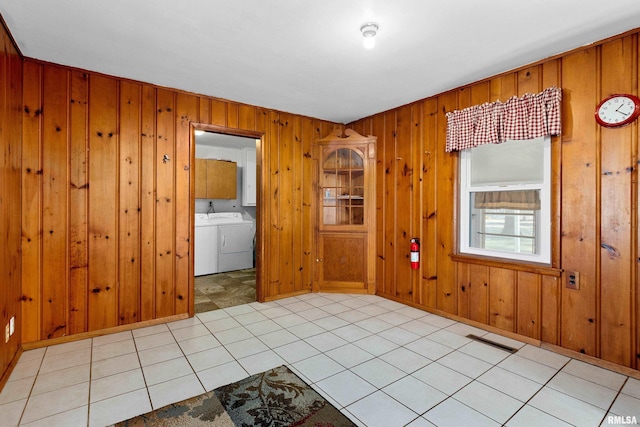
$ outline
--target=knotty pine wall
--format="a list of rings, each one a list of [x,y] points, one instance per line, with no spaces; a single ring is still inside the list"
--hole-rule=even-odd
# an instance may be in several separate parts
[[[633,33],[357,121],[353,126],[358,133],[377,135],[377,280],[378,294],[429,310],[455,315],[638,369],[640,332],[638,321],[638,122],[621,129],[601,129],[592,120],[597,101],[612,92],[638,92],[638,33]],[[331,132],[332,123],[29,60],[21,61],[4,30],[1,68],[12,70],[0,82],[0,135],[4,150],[2,218],[8,238],[3,248],[2,321],[14,310],[23,329],[0,353],[3,372],[22,341],[29,343],[189,312],[191,277],[189,253],[192,211],[188,171],[192,164],[189,122],[262,134],[260,175],[265,207],[259,219],[262,245],[258,253],[265,299],[308,291],[312,278],[313,233],[310,224],[312,197],[307,184],[312,172],[310,142]],[[563,135],[553,140],[555,190],[553,267],[539,268],[451,256],[455,251],[457,155],[444,153],[445,112],[479,103],[542,90],[554,84],[563,88]],[[408,268],[408,239],[420,236],[423,248],[421,270],[414,272]],[[580,291],[565,289],[562,269],[580,271]],[[168,165],[161,161],[165,152],[171,157]],[[21,105],[19,115],[10,105]]]
[[[598,101],[613,93],[639,93],[639,54],[638,31],[576,51],[360,120],[350,125],[359,133],[377,136],[377,263],[378,291],[380,295],[427,309],[451,314],[637,369],[640,361],[640,345],[638,265],[638,121],[620,129],[604,129],[595,124],[594,113]],[[552,268],[542,268],[456,256],[456,202],[458,155],[445,153],[446,112],[527,93],[537,93],[554,84],[563,90],[563,133],[552,140],[554,195]],[[416,236],[423,242],[421,270],[411,271],[409,265],[409,238]],[[579,271],[580,290],[565,288],[565,271]]]
[[[20,340],[22,319],[20,310],[21,268],[20,247],[21,243],[20,230],[21,213],[20,178],[21,146],[22,64],[22,59],[0,17],[0,142],[2,149],[2,166],[0,174],[0,229],[2,233],[2,244],[0,244],[0,390],[6,379],[7,369],[18,353],[21,344]],[[15,332],[7,342],[5,342],[5,328],[11,317],[15,317]]]
[[[258,258],[259,279],[264,299],[311,291],[313,230],[310,211],[313,199],[311,141],[332,131],[333,123],[149,85],[27,59],[24,64],[22,199],[22,284],[23,344],[189,313],[193,297],[191,242],[192,220],[194,214],[192,173],[194,148],[191,144],[191,124],[210,125],[216,130],[262,136],[258,165],[265,208],[260,210],[258,229],[261,237]]]

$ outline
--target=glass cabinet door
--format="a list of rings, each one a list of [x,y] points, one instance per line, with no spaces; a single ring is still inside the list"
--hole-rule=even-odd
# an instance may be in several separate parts
[[[320,188],[321,192],[323,225],[363,225],[365,220],[364,207],[365,182],[364,177],[364,161],[362,152],[352,148],[342,148],[334,149],[326,148],[324,154],[321,169],[321,179]]]

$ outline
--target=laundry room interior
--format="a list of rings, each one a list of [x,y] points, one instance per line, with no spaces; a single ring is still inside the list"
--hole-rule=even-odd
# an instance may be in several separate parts
[[[256,301],[255,263],[256,209],[256,139],[248,137],[196,130],[195,198],[194,287],[194,311],[198,313]]]

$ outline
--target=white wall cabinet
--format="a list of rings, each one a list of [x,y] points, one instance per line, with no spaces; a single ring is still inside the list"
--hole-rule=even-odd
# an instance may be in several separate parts
[[[244,164],[242,170],[242,206],[256,206],[257,187],[256,184],[256,148],[243,148],[242,151],[243,162]]]

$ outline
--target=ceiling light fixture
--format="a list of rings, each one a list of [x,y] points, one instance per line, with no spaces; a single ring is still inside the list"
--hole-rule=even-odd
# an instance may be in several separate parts
[[[375,37],[379,28],[378,24],[372,22],[368,22],[359,27],[364,39],[363,42],[365,49],[372,49],[375,45]]]

